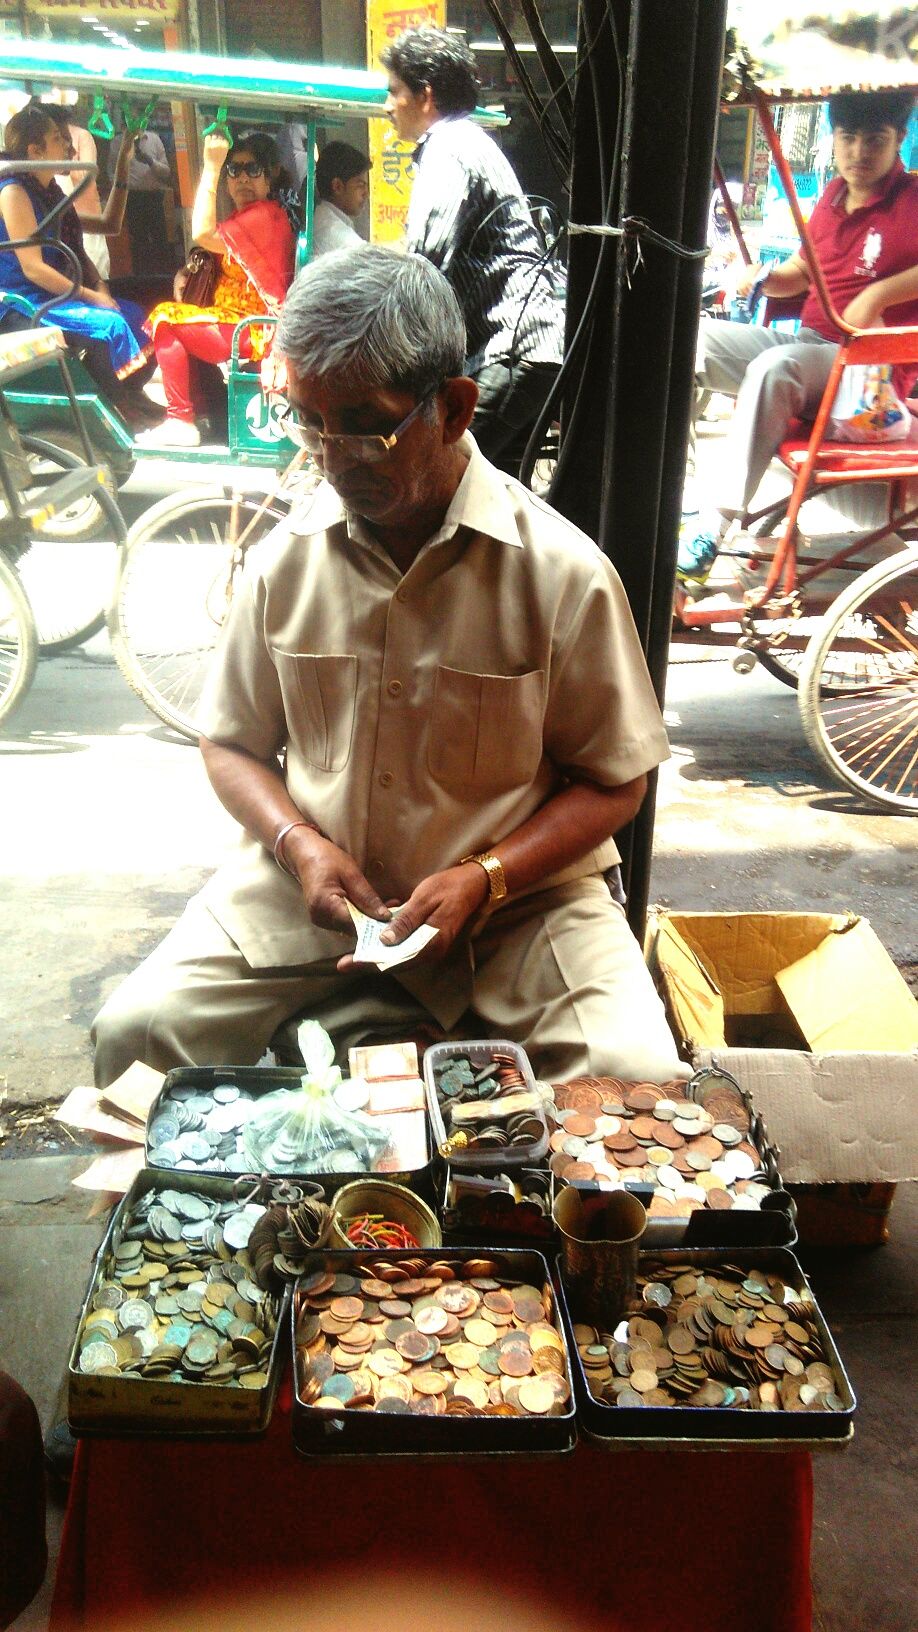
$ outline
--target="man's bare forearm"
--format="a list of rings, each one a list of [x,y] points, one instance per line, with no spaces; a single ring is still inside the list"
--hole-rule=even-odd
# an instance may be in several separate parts
[[[268,849],[272,850],[280,830],[290,822],[310,821],[308,815],[300,811],[291,799],[276,761],[263,761],[241,749],[216,743],[202,736],[199,743],[208,777],[221,803],[242,827]],[[298,840],[308,835],[315,840],[319,831],[311,826],[296,833]],[[292,833],[288,844],[293,847]]]
[[[530,888],[586,855],[626,825],[639,810],[647,789],[647,776],[642,776],[610,790],[586,781],[574,782],[562,789],[521,826],[492,848],[503,866],[508,892],[514,894]]]

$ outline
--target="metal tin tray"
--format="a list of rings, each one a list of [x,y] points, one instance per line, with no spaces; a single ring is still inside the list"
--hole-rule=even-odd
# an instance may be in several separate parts
[[[772,1189],[758,1211],[698,1209],[681,1218],[649,1218],[644,1241],[648,1249],[669,1248],[736,1250],[746,1248],[793,1247],[798,1240],[796,1208],[793,1198],[783,1185],[778,1166],[780,1153],[770,1139],[765,1122],[756,1109],[749,1093],[730,1073],[714,1066],[697,1072],[688,1085],[689,1098],[701,1105],[719,1082],[726,1080],[742,1100],[750,1119],[749,1140],[759,1153],[764,1176],[762,1181]],[[634,1189],[646,1205],[653,1192],[639,1181],[630,1184],[626,1182],[626,1188]],[[590,1190],[590,1183],[579,1183],[578,1188]],[[556,1186],[566,1181],[555,1178]]]
[[[267,1385],[258,1392],[205,1383],[182,1383],[159,1379],[147,1381],[136,1377],[95,1376],[78,1370],[78,1340],[108,1253],[120,1243],[125,1220],[140,1197],[151,1190],[193,1191],[220,1201],[233,1200],[233,1179],[183,1171],[143,1169],[117,1208],[93,1262],[93,1269],[68,1358],[68,1423],[78,1436],[199,1438],[204,1437],[248,1437],[262,1433],[268,1428],[286,1355],[287,1306],[291,1298],[287,1292],[278,1307],[277,1327],[269,1356]]]
[[[527,1455],[558,1454],[573,1450],[576,1440],[575,1401],[567,1336],[555,1301],[553,1305],[553,1320],[565,1339],[565,1374],[572,1390],[567,1410],[561,1415],[538,1418],[486,1417],[434,1417],[378,1414],[372,1411],[318,1410],[302,1401],[297,1384],[295,1342],[296,1292],[288,1317],[294,1376],[293,1441],[296,1450],[306,1456],[341,1457],[438,1455],[442,1456],[499,1455],[513,1452]],[[457,1249],[412,1252],[324,1251],[312,1254],[306,1272],[327,1271],[352,1274],[358,1264],[423,1260],[429,1262],[466,1260],[482,1256],[480,1249]],[[539,1251],[508,1248],[490,1249],[486,1255],[497,1265],[495,1275],[555,1290],[547,1261]]]
[[[444,1170],[439,1207],[445,1242],[459,1246],[491,1247],[497,1244],[553,1252],[557,1234],[551,1211],[555,1186],[554,1177],[547,1168],[517,1170],[515,1176],[525,1188],[528,1179],[536,1179],[546,1187],[548,1212],[542,1216],[506,1194],[496,1198],[470,1197],[453,1206],[447,1204],[452,1173],[448,1163]]]
[[[740,1267],[775,1272],[810,1301],[827,1363],[836,1371],[845,1408],[842,1412],[769,1412],[693,1406],[626,1408],[608,1405],[591,1394],[573,1335],[574,1320],[559,1276],[556,1280],[557,1301],[565,1324],[578,1408],[578,1424],[589,1439],[609,1449],[643,1446],[707,1450],[739,1446],[750,1449],[818,1449],[841,1448],[853,1439],[856,1398],[835,1344],[803,1270],[793,1253],[783,1248],[748,1248],[729,1251],[729,1261]],[[684,1269],[712,1267],[728,1260],[728,1254],[721,1250],[674,1250],[640,1254],[639,1268],[651,1261]]]
[[[303,1079],[303,1068],[275,1067],[179,1067],[170,1071],[148,1115],[147,1128],[164,1109],[170,1094],[175,1087],[186,1087],[201,1092],[209,1092],[221,1085],[235,1086],[257,1098],[279,1089],[297,1086]],[[331,1200],[336,1191],[345,1184],[371,1176],[408,1186],[432,1201],[433,1195],[431,1131],[428,1118],[427,1133],[428,1160],[423,1166],[399,1172],[366,1173],[354,1172],[300,1174],[285,1173],[279,1176],[293,1183],[306,1182],[321,1185],[327,1200]],[[159,1167],[152,1161],[148,1138],[145,1136],[145,1161],[152,1170],[162,1174],[191,1173],[208,1174],[206,1166],[194,1170]],[[231,1181],[238,1176],[221,1170],[214,1173],[215,1177]]]
[[[435,1086],[434,1068],[443,1060],[459,1053],[467,1055],[475,1068],[480,1070],[489,1063],[496,1051],[512,1055],[529,1089],[535,1094],[536,1086],[531,1064],[524,1050],[512,1041],[500,1039],[434,1044],[424,1052],[423,1071],[432,1136],[436,1149],[441,1151],[448,1138]],[[454,1149],[448,1157],[454,1166],[477,1172],[501,1171],[515,1167],[537,1165],[548,1152],[549,1131],[541,1101],[533,1110],[542,1123],[543,1131],[539,1139],[497,1151]]]

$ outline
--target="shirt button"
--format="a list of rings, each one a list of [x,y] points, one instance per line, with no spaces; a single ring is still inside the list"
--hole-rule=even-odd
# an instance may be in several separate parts
[[[399,587],[396,592],[396,599],[400,602],[405,602],[408,598],[408,591],[403,587]]]
[[[378,859],[372,859],[369,863],[369,869],[371,873],[378,874],[384,870],[384,865],[382,861]]]
[[[382,773],[381,773],[378,779],[380,786],[387,788],[391,786],[394,780],[393,773],[387,771]]]
[[[397,697],[403,692],[403,684],[399,680],[393,679],[388,683],[387,690],[390,696]]]

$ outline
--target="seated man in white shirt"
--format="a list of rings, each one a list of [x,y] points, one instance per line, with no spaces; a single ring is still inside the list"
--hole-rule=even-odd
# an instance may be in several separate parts
[[[370,161],[367,156],[349,144],[341,141],[331,141],[325,147],[316,164],[316,189],[319,200],[313,215],[313,258],[334,250],[355,248],[365,241],[351,223],[365,207],[368,196],[368,176]]]

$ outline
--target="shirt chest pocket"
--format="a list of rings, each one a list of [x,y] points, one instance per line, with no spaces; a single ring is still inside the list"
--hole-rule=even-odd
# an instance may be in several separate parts
[[[439,666],[436,673],[428,746],[428,769],[438,784],[456,791],[502,792],[533,780],[543,755],[544,671],[538,670],[515,676],[499,676],[467,672]]]
[[[350,756],[356,713],[358,662],[357,656],[295,653],[284,652],[275,648],[273,654],[282,694],[290,739],[308,763],[319,770],[335,772],[344,768]]]

